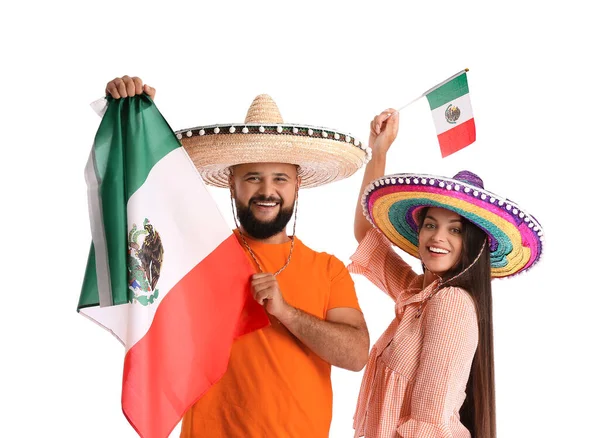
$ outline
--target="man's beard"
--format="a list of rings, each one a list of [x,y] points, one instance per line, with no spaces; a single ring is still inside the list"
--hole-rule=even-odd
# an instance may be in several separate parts
[[[235,198],[237,214],[240,224],[246,233],[251,237],[260,240],[269,238],[284,230],[287,224],[290,220],[292,216],[294,207],[284,208],[282,204],[283,200],[278,198],[261,196],[251,197],[246,207]],[[280,209],[276,217],[270,221],[267,222],[257,219],[252,212],[250,206],[255,202],[275,202],[279,203]]]

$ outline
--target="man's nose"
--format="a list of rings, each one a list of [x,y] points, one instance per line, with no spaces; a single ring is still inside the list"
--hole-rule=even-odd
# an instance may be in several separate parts
[[[276,191],[275,186],[272,182],[268,181],[262,181],[260,185],[259,186],[257,194],[260,195],[264,196],[268,198],[273,197],[278,198],[277,192]]]

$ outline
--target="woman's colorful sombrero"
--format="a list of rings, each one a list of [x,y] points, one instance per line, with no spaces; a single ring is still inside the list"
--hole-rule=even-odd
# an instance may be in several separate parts
[[[543,231],[538,221],[514,202],[496,195],[484,189],[482,180],[476,175],[464,170],[451,178],[420,174],[397,174],[384,176],[371,183],[366,189],[362,199],[363,210],[368,220],[383,232],[392,243],[413,256],[418,257],[418,234],[417,211],[424,207],[439,207],[454,211],[474,223],[486,232],[489,237],[491,256],[492,278],[509,277],[528,270],[541,258],[543,243]]]
[[[256,97],[250,107],[244,123],[236,123],[202,126],[176,131],[177,136],[195,164],[206,183],[219,187],[228,187],[229,168],[237,164],[263,162],[289,163],[299,165],[299,174],[301,178],[301,187],[312,187],[321,185],[351,176],[371,158],[371,149],[352,136],[332,129],[319,127],[284,123],[277,106],[270,96],[262,94]]]

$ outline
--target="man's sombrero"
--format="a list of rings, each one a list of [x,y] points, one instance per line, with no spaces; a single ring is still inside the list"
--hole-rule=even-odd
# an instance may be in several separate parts
[[[351,176],[371,158],[371,149],[352,136],[332,129],[319,127],[284,123],[276,104],[269,96],[264,94],[256,97],[249,109],[244,123],[237,123],[202,126],[176,131],[177,136],[198,169],[206,183],[219,187],[228,187],[229,168],[237,164],[263,162],[289,163],[299,165],[299,174],[302,178],[301,187],[312,187],[321,185]]]
[[[383,232],[392,243],[413,256],[418,257],[418,231],[417,212],[424,207],[439,207],[454,211],[474,223],[486,232],[489,237],[491,256],[492,277],[496,278],[513,276],[530,268],[541,258],[543,242],[543,231],[538,221],[514,202],[496,195],[484,189],[482,180],[476,175],[467,171],[463,171],[451,178],[420,174],[397,174],[384,176],[371,183],[366,189],[362,199],[363,211],[368,220]]]

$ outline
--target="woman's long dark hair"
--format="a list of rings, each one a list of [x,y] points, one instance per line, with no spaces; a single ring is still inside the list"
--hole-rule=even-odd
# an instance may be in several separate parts
[[[467,291],[474,300],[478,317],[479,342],[474,358],[466,390],[466,399],[460,410],[461,421],[470,431],[472,438],[496,438],[495,402],[494,365],[491,277],[490,252],[487,235],[478,227],[461,216],[462,228],[462,249],[461,258],[455,267],[443,275],[442,282],[449,281],[444,285],[459,287]],[[420,230],[423,224],[428,208],[423,208],[419,213],[418,220]],[[452,278],[466,269],[477,258],[483,246],[485,246],[478,260],[465,272],[456,278]]]

